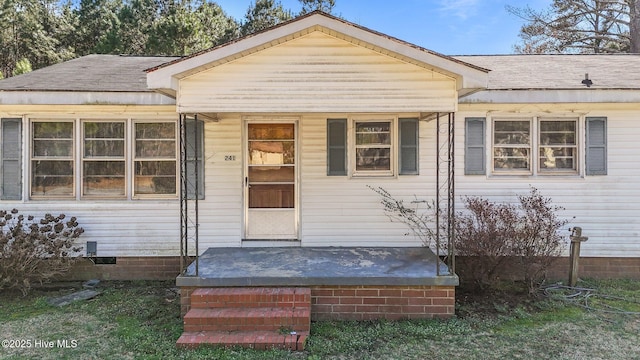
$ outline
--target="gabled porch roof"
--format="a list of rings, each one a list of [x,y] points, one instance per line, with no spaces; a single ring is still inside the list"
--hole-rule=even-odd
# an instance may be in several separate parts
[[[250,35],[241,39],[148,69],[147,82],[150,89],[175,97],[178,91],[180,80],[195,74],[301,37],[314,32],[320,32],[347,42],[425,69],[455,79],[457,93],[461,96],[487,87],[489,70],[406,42],[341,19],[322,12],[316,11],[255,34]]]

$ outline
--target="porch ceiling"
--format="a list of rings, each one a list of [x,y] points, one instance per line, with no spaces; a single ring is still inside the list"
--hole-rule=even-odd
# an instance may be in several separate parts
[[[355,247],[302,247],[300,248],[209,248],[199,257],[199,274],[195,277],[195,262],[190,265],[185,274],[177,278],[177,286],[211,287],[234,286],[306,286],[329,285],[425,285],[458,286],[458,279],[457,275],[437,276],[436,267],[439,261],[441,273],[447,273],[447,268],[430,249],[422,247],[414,248],[393,248],[379,247],[375,248]]]

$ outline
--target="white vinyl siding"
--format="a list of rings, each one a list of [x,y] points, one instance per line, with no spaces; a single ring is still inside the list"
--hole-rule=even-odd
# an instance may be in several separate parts
[[[590,239],[583,243],[581,257],[640,257],[640,238],[638,234],[638,214],[640,214],[640,189],[637,184],[637,180],[640,176],[640,169],[637,165],[637,140],[640,136],[640,128],[635,110],[617,110],[615,105],[601,105],[597,110],[593,110],[584,117],[584,122],[578,120],[578,169],[584,169],[579,176],[574,175],[561,176],[456,176],[456,209],[462,210],[463,206],[460,200],[465,196],[482,196],[492,201],[517,202],[516,195],[528,193],[531,186],[537,188],[543,195],[551,198],[554,204],[564,207],[559,216],[570,221],[566,228],[561,230],[568,244],[569,227],[578,226],[583,227],[583,235]],[[606,171],[606,176],[595,176],[588,170],[590,142],[584,143],[584,139],[589,137],[589,119],[597,119],[597,159],[607,159],[607,164],[599,163],[598,168]],[[456,164],[461,168],[466,156],[464,152],[464,124],[458,123],[456,134],[457,147],[460,151],[456,150]],[[475,111],[464,111],[459,113],[457,117],[481,117],[486,114],[486,109]],[[540,106],[540,111],[550,113],[563,111],[558,105]],[[514,112],[520,110],[520,106],[514,106]],[[475,108],[484,108],[479,103]]]
[[[457,101],[456,80],[424,67],[408,63],[368,48],[342,40],[321,32],[313,32],[306,35],[214,67],[180,80],[177,101],[178,111],[182,113],[205,112],[262,112],[317,113],[321,112],[358,113],[386,113],[432,111],[455,111]]]

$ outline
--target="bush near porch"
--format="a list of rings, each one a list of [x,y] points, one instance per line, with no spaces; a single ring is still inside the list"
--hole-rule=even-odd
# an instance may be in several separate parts
[[[508,286],[490,295],[471,292],[464,288],[457,288],[457,317],[446,320],[380,321],[348,322],[317,321],[312,324],[311,336],[304,352],[294,353],[283,351],[257,351],[242,349],[203,348],[194,350],[176,349],[175,342],[182,332],[178,294],[173,282],[103,282],[97,288],[103,293],[92,300],[76,303],[60,308],[49,306],[45,299],[78,290],[80,283],[53,284],[48,290],[36,289],[26,297],[17,292],[0,294],[0,340],[31,340],[31,348],[0,348],[0,357],[14,359],[100,358],[105,359],[197,359],[204,358],[227,359],[359,359],[382,358],[407,359],[425,358],[436,359],[465,358],[590,358],[625,359],[640,352],[637,335],[640,330],[640,281],[632,280],[580,281],[579,287],[595,289],[586,296],[571,297],[572,292],[558,288],[549,290],[550,297],[531,298],[526,292],[515,292]],[[75,348],[34,348],[33,343],[37,341],[78,340]]]

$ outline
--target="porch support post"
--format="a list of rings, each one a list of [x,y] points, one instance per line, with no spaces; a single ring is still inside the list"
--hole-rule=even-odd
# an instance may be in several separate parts
[[[188,275],[198,276],[199,270],[199,261],[198,257],[199,251],[199,221],[198,204],[199,196],[198,192],[200,188],[199,179],[199,163],[198,158],[200,151],[200,144],[198,134],[199,129],[196,114],[191,118],[185,114],[181,114],[179,120],[180,176],[179,192],[180,204],[180,265],[183,272],[186,276],[186,270],[190,263],[189,248],[190,241],[193,241],[195,248],[195,273]]]
[[[455,234],[455,122],[455,113],[447,113],[446,129],[443,129],[441,122],[441,113],[436,113],[436,206],[436,255],[440,257],[443,244],[447,247],[446,261],[448,269],[446,274],[441,274],[439,261],[436,266],[437,275],[450,275],[455,274],[455,251],[453,242]],[[441,140],[441,136],[446,136],[446,144],[442,144]],[[443,242],[442,236],[446,236],[446,246]],[[446,171],[444,168],[444,162],[446,162]],[[446,235],[443,233],[446,225]],[[445,170],[447,174],[442,174]],[[446,209],[442,208],[446,205]]]

